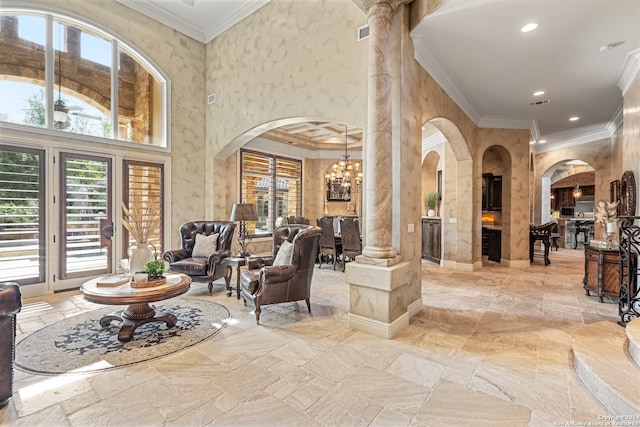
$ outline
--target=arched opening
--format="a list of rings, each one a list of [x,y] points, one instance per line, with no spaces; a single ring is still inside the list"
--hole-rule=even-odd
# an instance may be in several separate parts
[[[479,231],[478,222],[474,221],[474,197],[473,160],[467,144],[462,134],[455,124],[444,118],[435,118],[428,121],[423,127],[423,136],[422,151],[424,160],[422,169],[422,173],[431,176],[435,173],[436,188],[440,185],[441,199],[438,214],[441,220],[441,264],[448,267],[463,270],[470,271],[474,269],[474,263],[481,258],[476,246],[479,246],[479,239],[475,237],[475,232]],[[438,184],[438,171],[441,171],[440,184]],[[424,200],[420,200],[421,206],[424,206]],[[438,155],[438,162],[434,161]],[[425,197],[423,192],[420,197]],[[425,183],[429,182],[425,177]]]
[[[429,151],[423,158],[421,175],[421,186],[423,198],[428,192],[442,194],[442,166],[441,155],[436,151]],[[422,207],[422,214],[426,215],[428,211],[427,203],[425,202]],[[435,215],[439,215],[439,207],[440,203],[439,200],[435,208]]]
[[[499,262],[503,259],[510,259],[511,252],[510,243],[510,229],[511,217],[510,198],[511,169],[512,165],[510,153],[503,146],[491,146],[484,151],[482,159],[482,255],[489,261]]]
[[[555,163],[542,174],[541,191],[541,222],[544,223],[554,219],[558,221],[560,237],[560,247],[573,248],[582,248],[585,242],[591,240],[594,236],[593,216],[595,201],[596,169],[586,162],[574,159],[569,159]]]

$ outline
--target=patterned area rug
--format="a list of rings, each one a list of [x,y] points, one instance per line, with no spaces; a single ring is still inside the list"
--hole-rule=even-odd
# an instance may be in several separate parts
[[[227,325],[231,317],[228,308],[214,302],[190,298],[177,298],[155,304],[156,311],[167,311],[177,316],[177,324],[169,329],[164,322],[151,322],[137,327],[130,342],[120,342],[117,338],[120,327],[120,321],[113,321],[103,329],[98,322],[102,317],[125,306],[113,306],[89,312],[60,321],[36,331],[19,342],[16,346],[15,367],[24,371],[39,374],[82,374],[110,370],[159,358],[179,351],[197,344],[217,334]]]

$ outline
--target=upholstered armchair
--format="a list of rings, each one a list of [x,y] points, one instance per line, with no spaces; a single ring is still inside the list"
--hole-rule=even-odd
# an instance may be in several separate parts
[[[231,245],[236,226],[236,222],[228,221],[206,221],[202,220],[184,223],[180,228],[181,244],[181,249],[168,250],[163,253],[162,259],[169,263],[168,272],[187,274],[195,281],[208,281],[209,293],[212,293],[213,281],[226,276],[227,271],[226,266],[223,262],[230,254]]]
[[[255,311],[256,323],[259,324],[261,306],[266,305],[294,301],[305,300],[310,314],[311,313],[310,298],[310,290],[316,255],[317,257],[319,239],[322,232],[319,227],[307,225],[290,225],[277,228],[273,234],[273,252],[275,256],[272,265],[266,265],[258,269],[245,270],[241,275],[240,284],[241,294],[245,304],[250,301],[255,305]]]

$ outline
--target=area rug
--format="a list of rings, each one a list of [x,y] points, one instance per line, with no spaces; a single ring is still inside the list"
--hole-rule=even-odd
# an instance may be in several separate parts
[[[231,317],[228,308],[214,302],[190,298],[178,298],[154,304],[156,311],[166,311],[177,316],[176,325],[168,329],[164,322],[152,322],[139,326],[134,332],[131,341],[122,343],[117,338],[121,322],[113,321],[103,329],[98,322],[102,317],[125,306],[112,306],[71,317],[45,327],[33,333],[16,344],[15,367],[26,372],[51,375],[60,374],[85,374],[115,369],[159,358],[193,346],[217,334],[227,325]]]

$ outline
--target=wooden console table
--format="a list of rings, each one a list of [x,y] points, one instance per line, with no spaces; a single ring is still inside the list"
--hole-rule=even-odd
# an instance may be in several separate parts
[[[585,291],[587,296],[590,296],[592,292],[600,298],[600,302],[603,302],[603,296],[619,297],[619,249],[607,249],[594,247],[589,245],[585,245],[585,273],[583,281]]]

